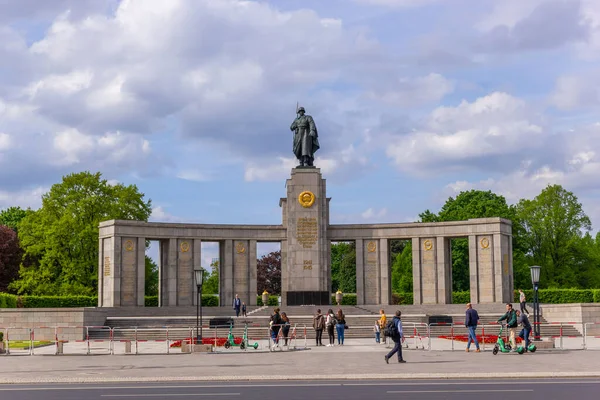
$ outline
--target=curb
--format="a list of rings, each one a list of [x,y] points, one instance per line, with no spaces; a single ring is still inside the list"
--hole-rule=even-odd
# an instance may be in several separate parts
[[[168,377],[164,376],[152,377],[66,377],[27,379],[12,379],[0,378],[0,384],[27,384],[50,383],[121,383],[144,382],[224,382],[245,381],[250,382],[271,381],[342,381],[365,380],[439,380],[446,379],[450,380],[475,379],[506,378],[506,372],[494,372],[492,373],[452,373],[374,374],[340,375],[333,375],[269,376],[264,375],[246,376],[190,376],[184,377],[178,376]],[[600,378],[600,371],[590,371],[588,372],[527,372],[527,378]]]

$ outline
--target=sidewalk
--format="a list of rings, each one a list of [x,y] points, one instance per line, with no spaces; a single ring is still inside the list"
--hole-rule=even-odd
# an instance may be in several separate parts
[[[471,378],[512,377],[529,378],[583,376],[600,377],[600,357],[596,351],[539,351],[534,354],[500,354],[493,356],[489,351],[478,353],[412,350],[403,351],[407,364],[398,364],[390,360],[390,365],[385,364],[384,355],[388,350],[382,345],[354,345],[350,344],[338,347],[314,347],[309,350],[265,352],[249,350],[245,352],[236,349],[216,354],[126,355],[4,356],[0,357],[0,383],[77,382],[177,381],[194,380],[219,381],[244,380],[393,379],[438,378]]]

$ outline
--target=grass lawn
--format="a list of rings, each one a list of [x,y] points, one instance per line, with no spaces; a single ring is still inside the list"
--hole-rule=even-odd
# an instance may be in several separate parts
[[[13,349],[26,349],[30,348],[31,342],[32,341],[10,341],[10,348]],[[50,345],[54,344],[54,342],[48,341],[33,341],[33,345],[35,349],[36,348]],[[5,341],[5,348],[7,347]]]

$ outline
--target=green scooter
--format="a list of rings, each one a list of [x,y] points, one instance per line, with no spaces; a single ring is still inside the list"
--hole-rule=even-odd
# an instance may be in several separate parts
[[[497,341],[492,351],[493,355],[497,355],[498,352],[507,353],[511,352],[512,348],[511,344],[506,341],[506,343],[502,337],[502,333],[505,325],[502,325],[499,333]],[[523,354],[525,351],[525,345],[518,345],[515,351],[519,354]],[[536,351],[536,347],[535,344],[531,343],[527,348],[528,351],[532,352],[532,353]]]
[[[249,347],[253,347],[255,350],[258,349],[259,344],[257,342],[253,344],[248,344],[247,325],[246,323],[245,327],[243,337],[239,345],[235,343],[235,338],[232,331],[233,326],[230,322],[230,327],[227,339],[224,345],[225,348],[228,349],[235,346],[239,346],[241,350],[243,350]]]

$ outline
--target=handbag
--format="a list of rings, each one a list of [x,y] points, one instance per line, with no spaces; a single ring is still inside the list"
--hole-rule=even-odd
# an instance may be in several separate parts
[[[346,324],[344,324],[344,328],[345,330],[349,329],[348,325]]]

